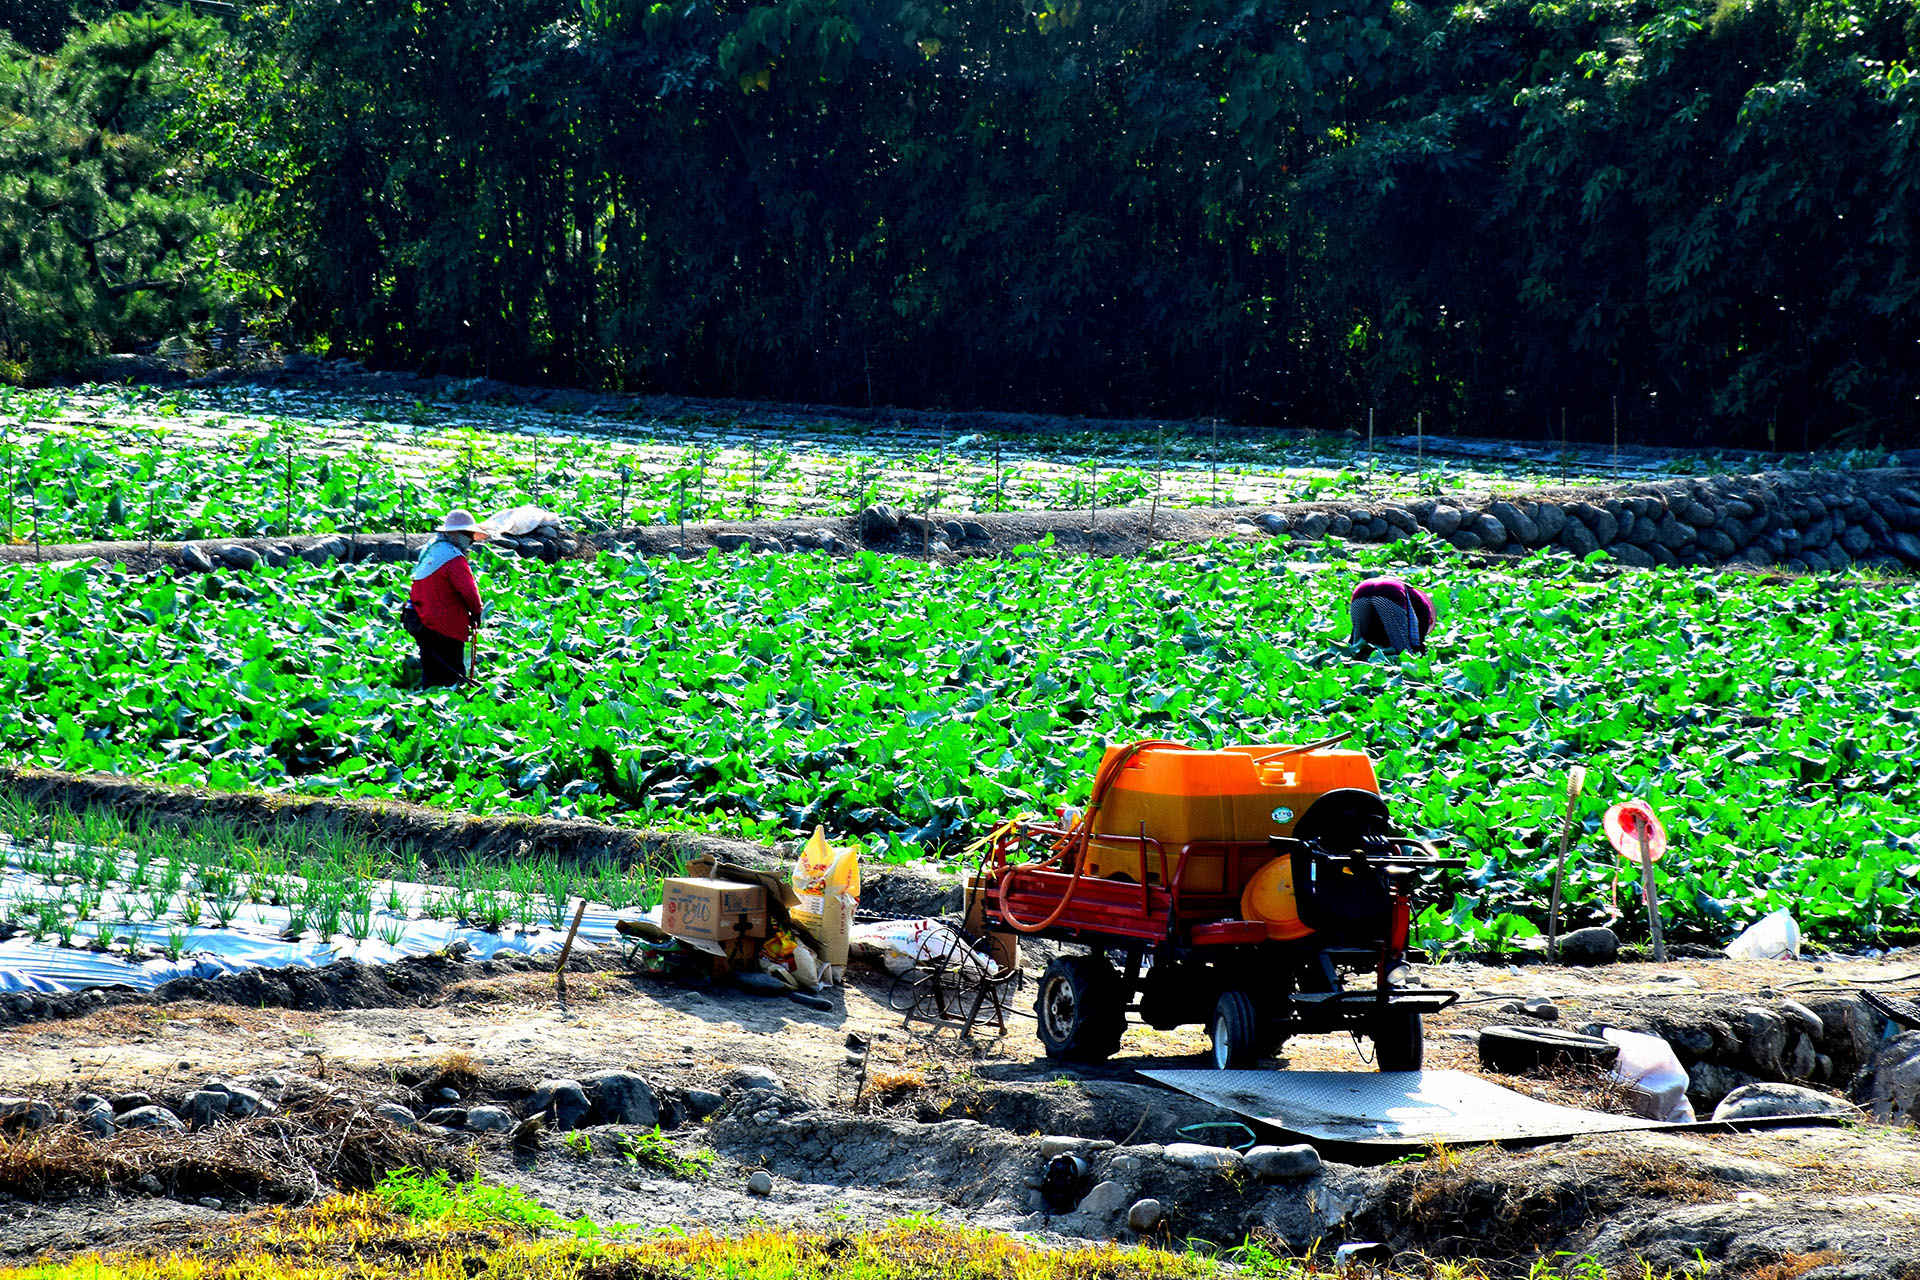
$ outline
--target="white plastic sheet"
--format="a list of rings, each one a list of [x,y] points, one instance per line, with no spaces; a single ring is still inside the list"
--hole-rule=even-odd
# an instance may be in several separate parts
[[[242,902],[228,926],[214,925],[205,906],[199,924],[188,925],[182,915],[185,893],[171,894],[166,908],[152,919],[153,892],[108,889],[65,947],[52,934],[38,941],[25,932],[0,943],[0,992],[63,993],[112,985],[146,991],[181,977],[212,978],[251,968],[320,967],[347,958],[374,965],[436,953],[462,943],[476,959],[508,952],[539,956],[557,954],[565,940],[565,928],[509,924],[497,933],[423,915],[422,905],[445,889],[411,882],[381,880],[368,884],[374,905],[366,938],[356,940],[344,932],[323,939],[311,928],[290,939],[291,908]],[[0,912],[59,895],[62,889],[18,867],[18,848],[0,836]],[[606,905],[588,903],[581,920],[574,948],[583,951],[615,943],[618,912]],[[121,943],[109,953],[90,947],[103,923]],[[125,944],[130,936],[139,938],[139,958],[130,958]],[[178,946],[179,959],[156,957],[154,951]],[[397,896],[399,912],[388,909]]]
[[[549,525],[558,528],[561,524],[561,516],[532,504],[527,504],[494,512],[481,522],[481,527],[492,535],[522,536],[543,525]]]

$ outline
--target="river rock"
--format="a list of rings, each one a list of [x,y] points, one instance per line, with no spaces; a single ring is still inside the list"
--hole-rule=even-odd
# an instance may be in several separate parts
[[[867,508],[858,515],[856,527],[858,535],[863,542],[888,541],[895,537],[900,528],[901,516],[897,509],[888,504],[882,503]]]
[[[225,1116],[230,1096],[223,1090],[201,1089],[190,1094],[185,1098],[182,1108],[183,1116],[194,1129],[206,1128]]]
[[[252,569],[260,563],[260,555],[250,548],[236,544],[220,547],[216,553],[221,561],[232,567],[240,569]]]
[[[1825,1038],[1826,1030],[1824,1021],[1820,1015],[1802,1003],[1791,999],[1782,999],[1778,1005],[1779,1012],[1802,1032],[1817,1041]]]
[[[1339,514],[1335,514],[1327,518],[1327,534],[1336,537],[1347,537],[1352,531],[1352,522],[1349,517]]]
[[[1230,1148],[1194,1143],[1181,1142],[1167,1145],[1164,1149],[1163,1156],[1168,1162],[1180,1167],[1197,1170],[1226,1170],[1239,1168],[1244,1160],[1241,1153]]]
[[[615,1070],[584,1078],[580,1081],[595,1110],[605,1122],[650,1127],[658,1123],[659,1113],[657,1100],[651,1088],[644,1079],[635,1073]]]
[[[1766,1075],[1777,1076],[1785,1074],[1785,1057],[1788,1047],[1786,1022],[1780,1015],[1759,1006],[1748,1006],[1742,1009],[1736,1025],[1748,1059]]]
[[[1272,512],[1266,512],[1255,517],[1253,523],[1260,529],[1273,536],[1280,536],[1286,534],[1289,529],[1289,520],[1283,515]]]
[[[144,1092],[131,1092],[114,1096],[109,1099],[109,1105],[116,1114],[122,1114],[137,1109],[154,1105],[152,1097]]]
[[[1705,529],[1698,534],[1701,549],[1711,557],[1717,560],[1724,560],[1733,557],[1739,548],[1723,529]]]
[[[1152,1198],[1144,1198],[1137,1201],[1129,1208],[1127,1218],[1128,1226],[1136,1232],[1145,1233],[1154,1230],[1165,1217],[1164,1208],[1159,1200]]]
[[[1651,568],[1655,566],[1655,561],[1652,555],[1645,549],[1627,542],[1617,542],[1607,548],[1608,555],[1620,563],[1640,568]]]
[[[1714,1121],[1721,1121],[1803,1115],[1812,1116],[1854,1114],[1855,1108],[1844,1100],[1804,1086],[1772,1082],[1759,1082],[1742,1086],[1728,1093],[1711,1114]]]
[[[1680,500],[1675,506],[1675,513],[1679,519],[1698,528],[1711,528],[1719,522],[1719,514],[1712,507],[1694,498],[1688,497]]]
[[[1105,1180],[1094,1185],[1078,1203],[1073,1212],[1095,1219],[1108,1217],[1116,1213],[1128,1204],[1130,1193],[1120,1182]]]
[[[1839,545],[1851,557],[1858,558],[1866,554],[1871,550],[1873,543],[1872,537],[1868,530],[1858,524],[1849,524],[1839,537]]]
[[[1500,518],[1488,512],[1481,512],[1462,528],[1470,528],[1480,538],[1482,543],[1487,549],[1496,550],[1505,545],[1510,536],[1510,531]]]
[[[58,1117],[57,1109],[44,1100],[23,1098],[0,1098],[0,1129],[12,1133],[34,1132],[52,1125]]]
[[[1531,547],[1538,545],[1542,540],[1541,531],[1535,521],[1509,501],[1496,501],[1489,506],[1488,513],[1498,520],[1510,537],[1524,546]]]
[[[1541,502],[1535,505],[1533,517],[1537,527],[1541,544],[1553,542],[1558,539],[1565,528],[1567,521],[1566,513],[1559,504],[1551,502]]]
[[[467,1121],[467,1112],[465,1108],[457,1107],[440,1107],[429,1111],[423,1119],[425,1124],[447,1128],[463,1128]]]
[[[1412,512],[1402,507],[1389,505],[1383,507],[1376,513],[1378,518],[1385,521],[1390,528],[1403,534],[1411,535],[1419,530],[1420,524]]]
[[[592,1110],[592,1104],[581,1084],[574,1079],[556,1078],[541,1081],[526,1101],[526,1109],[529,1115],[552,1114],[555,1127],[563,1131],[575,1129],[584,1124]]]
[[[117,1116],[116,1123],[121,1129],[166,1129],[178,1135],[186,1132],[187,1125],[170,1110],[157,1104],[135,1108]]]
[[[232,1085],[227,1087],[228,1099],[226,1109],[227,1115],[236,1118],[247,1118],[257,1115],[272,1113],[276,1108],[274,1104],[256,1090],[244,1086]]]
[[[1558,940],[1559,957],[1562,963],[1575,965],[1592,966],[1614,963],[1618,958],[1620,944],[1617,935],[1609,928],[1597,926],[1570,931]]]
[[[1444,504],[1434,506],[1426,521],[1426,527],[1436,535],[1444,538],[1459,530],[1464,520],[1464,513],[1457,508]]]
[[[1910,532],[1901,531],[1894,533],[1889,537],[1888,542],[1893,552],[1909,565],[1920,566],[1920,538]]]
[[[403,1105],[388,1101],[374,1104],[370,1109],[373,1115],[389,1122],[406,1131],[413,1131],[418,1127],[418,1121],[413,1112]]]
[[[1313,511],[1299,521],[1296,530],[1300,537],[1309,540],[1316,540],[1326,535],[1329,529],[1329,521],[1327,515]]]
[[[190,570],[203,573],[213,571],[215,566],[213,561],[200,546],[189,542],[182,547],[181,558],[185,567]]]
[[[1292,1180],[1310,1177],[1320,1172],[1322,1165],[1321,1157],[1315,1148],[1306,1144],[1287,1145],[1263,1145],[1252,1148],[1244,1155],[1244,1164],[1247,1172],[1264,1181]]]
[[[750,1194],[758,1196],[769,1196],[773,1189],[773,1182],[770,1174],[765,1169],[755,1171],[749,1178],[747,1184],[747,1189]]]
[[[1446,540],[1458,550],[1467,551],[1483,549],[1484,543],[1479,533],[1470,528],[1461,528],[1446,536]]]
[[[1618,522],[1613,514],[1602,507],[1586,505],[1579,512],[1583,523],[1587,524],[1599,546],[1609,546],[1617,539],[1619,531]]]
[[[469,1109],[466,1116],[466,1128],[479,1132],[503,1132],[514,1127],[516,1122],[511,1113],[504,1108],[490,1105],[479,1105]]]
[[[1583,519],[1571,513],[1560,536],[1560,542],[1575,558],[1583,558],[1599,548],[1599,543]]]
[[[115,1118],[111,1108],[103,1103],[76,1111],[76,1121],[79,1126],[96,1138],[110,1138],[116,1131]]]
[[[731,532],[719,532],[712,535],[712,541],[714,545],[723,551],[730,552],[738,551],[748,547],[752,540],[750,535]]]

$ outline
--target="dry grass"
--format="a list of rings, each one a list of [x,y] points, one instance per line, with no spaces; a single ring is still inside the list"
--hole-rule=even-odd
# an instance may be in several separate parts
[[[275,1116],[254,1118],[179,1136],[165,1130],[124,1130],[103,1141],[75,1125],[64,1125],[14,1140],[0,1140],[0,1191],[27,1201],[139,1187],[189,1199],[207,1196],[297,1204],[309,1202],[329,1188],[365,1189],[399,1168],[445,1168],[465,1172],[467,1157],[442,1150],[423,1138],[402,1131],[351,1104],[325,1100]]]
[[[445,1051],[435,1058],[420,1081],[420,1087],[429,1091],[450,1087],[463,1096],[467,1095],[481,1082],[487,1065],[480,1059],[465,1050],[456,1048]]]
[[[927,1079],[923,1071],[908,1068],[896,1070],[886,1069],[875,1071],[869,1078],[868,1087],[874,1094],[893,1095],[922,1089],[927,1086]]]
[[[1824,1266],[1848,1261],[1844,1254],[1831,1250],[1823,1250],[1807,1254],[1787,1254],[1776,1262],[1747,1273],[1747,1280],[1796,1280],[1810,1272]]]
[[[533,1234],[518,1228],[418,1221],[390,1212],[370,1196],[331,1198],[307,1211],[276,1211],[254,1217],[232,1231],[159,1256],[116,1252],[23,1269],[0,1268],[0,1280],[332,1280],[348,1274],[360,1280],[483,1280],[486,1276],[526,1280],[713,1280],[750,1275],[755,1280],[1210,1280],[1223,1274],[1219,1265],[1198,1257],[1143,1248],[1100,1245],[1060,1250],[1041,1248],[1000,1233],[916,1222],[858,1235],[754,1231],[733,1240],[704,1233],[615,1244]]]

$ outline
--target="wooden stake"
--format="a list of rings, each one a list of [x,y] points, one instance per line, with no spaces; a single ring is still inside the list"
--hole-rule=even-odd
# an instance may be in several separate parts
[[[1566,806],[1552,888],[1547,952],[1550,960],[1558,962],[1558,938],[1565,863],[1570,842],[1576,807],[1584,786],[1584,767],[1576,765],[1571,770],[1568,781]]]
[[[1098,467],[1097,462],[1093,465],[1090,498],[1090,513],[1088,555],[1089,559],[1093,557],[1097,525]]]
[[[1643,895],[1647,908],[1655,962],[1664,963],[1667,958],[1663,940],[1657,893],[1654,881],[1654,866],[1648,844],[1650,827],[1644,820],[1637,825],[1640,859],[1643,876]]]
[[[555,982],[561,1001],[565,1000],[565,970],[576,935],[584,914],[587,900],[583,897],[579,902],[561,952],[556,963]]]
[[[1002,491],[1002,470],[1001,443],[996,440],[994,456],[995,478],[994,505],[993,509],[996,514],[1001,510]]]
[[[1375,414],[1374,408],[1370,406],[1368,416],[1367,442],[1368,462],[1368,485],[1372,484],[1374,477],[1374,448]]]
[[[1424,439],[1423,412],[1416,414],[1417,460],[1417,470],[1424,471]]]
[[[1212,418],[1211,477],[1212,492],[1209,505],[1218,506],[1218,417]]]

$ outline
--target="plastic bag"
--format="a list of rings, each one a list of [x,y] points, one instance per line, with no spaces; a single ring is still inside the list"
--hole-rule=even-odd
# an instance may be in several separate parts
[[[852,850],[836,851],[826,841],[823,828],[817,826],[796,860],[791,879],[792,888],[798,899],[791,913],[810,928],[820,926],[825,914],[826,894],[830,888],[842,889],[855,905],[860,895],[861,885],[857,854]]]
[[[1736,959],[1765,960],[1797,960],[1800,956],[1800,931],[1797,923],[1785,908],[1770,913],[1746,928],[1725,950],[1726,956]]]
[[[480,527],[493,535],[519,536],[524,535],[543,525],[548,525],[558,528],[561,523],[561,516],[531,504],[496,511],[483,521]]]
[[[948,925],[936,919],[885,921],[853,926],[851,933],[851,947],[862,954],[878,959],[889,972],[896,975],[904,973],[918,964],[946,959],[965,977],[975,979],[986,976],[991,970],[991,960],[972,948]]]
[[[1690,1079],[1668,1042],[1659,1036],[1604,1027],[1600,1035],[1620,1048],[1620,1055],[1609,1072],[1609,1077],[1627,1085],[1632,1095],[1636,1112],[1648,1118],[1670,1123],[1692,1123],[1696,1117],[1687,1095]]]

